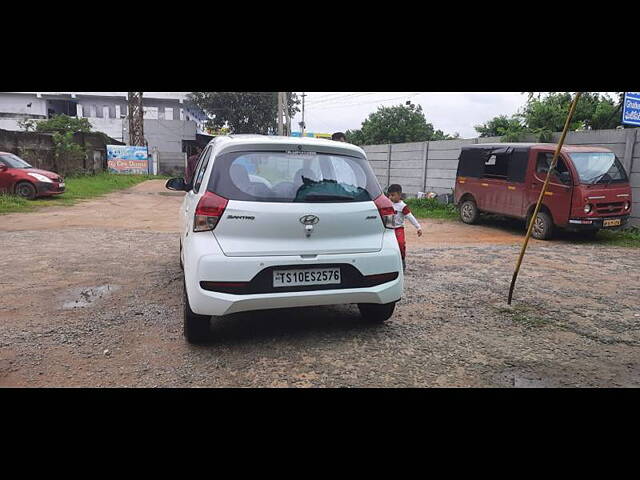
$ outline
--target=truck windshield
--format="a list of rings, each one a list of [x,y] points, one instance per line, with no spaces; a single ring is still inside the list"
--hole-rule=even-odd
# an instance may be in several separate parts
[[[616,157],[614,153],[604,152],[582,152],[580,153],[571,153],[569,154],[574,164],[580,178],[580,182],[584,184],[589,184],[619,182],[627,182],[627,176],[621,163]]]
[[[0,157],[0,162],[5,163],[8,167],[21,169],[28,168],[34,168],[26,162],[15,155],[11,154],[2,154]]]

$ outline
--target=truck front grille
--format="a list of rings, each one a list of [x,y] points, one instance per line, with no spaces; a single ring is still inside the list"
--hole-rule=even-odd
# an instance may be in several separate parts
[[[623,208],[624,202],[611,202],[607,203],[596,203],[596,213],[605,215],[608,214],[618,214],[622,212]]]

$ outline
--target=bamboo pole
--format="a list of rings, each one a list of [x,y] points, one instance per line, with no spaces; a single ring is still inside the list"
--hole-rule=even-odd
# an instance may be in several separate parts
[[[547,190],[552,171],[555,169],[558,157],[563,146],[572,119],[576,108],[577,103],[581,95],[581,92],[577,92],[570,107],[561,137],[556,147],[552,161],[544,183],[542,188],[535,208],[530,220],[528,228],[520,253],[515,270],[513,274],[508,297],[508,305],[511,305],[513,293],[516,281],[531,234],[545,194]]]

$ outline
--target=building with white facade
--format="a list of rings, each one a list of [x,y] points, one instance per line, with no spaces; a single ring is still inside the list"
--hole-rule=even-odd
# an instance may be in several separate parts
[[[0,92],[0,129],[11,130],[22,130],[17,122],[27,119],[45,119],[57,114],[64,114],[88,119],[95,130],[100,131],[115,139],[126,142],[128,138],[127,103],[127,92]],[[187,92],[143,92],[143,102],[145,125],[145,136],[147,136],[147,121],[149,121],[149,136],[160,139],[153,143],[149,137],[149,148],[154,146],[161,150],[178,148],[180,142],[178,137],[183,136],[182,140],[195,140],[195,133],[203,133],[207,117],[203,112],[188,105],[186,101]],[[162,132],[171,138],[171,146],[162,145]],[[157,130],[157,134],[150,131]]]

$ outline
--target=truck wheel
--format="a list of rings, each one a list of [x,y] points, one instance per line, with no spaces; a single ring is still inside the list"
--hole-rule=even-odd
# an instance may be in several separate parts
[[[542,211],[538,213],[535,221],[532,232],[532,236],[537,239],[542,240],[547,240],[551,238],[553,231],[554,225],[551,216],[547,213]]]
[[[183,289],[184,316],[183,320],[184,326],[184,338],[190,343],[200,343],[210,338],[210,316],[199,315],[193,312],[190,307],[185,287]]]
[[[15,188],[15,194],[23,198],[31,200],[35,198],[37,193],[35,186],[29,182],[24,181],[17,184]]]
[[[471,199],[466,199],[460,206],[460,217],[463,222],[467,224],[473,224],[477,222],[479,216],[479,212],[475,201]]]
[[[394,311],[395,307],[395,302],[384,304],[358,304],[359,309],[362,317],[366,320],[375,323],[382,323],[389,319],[392,315]]]

